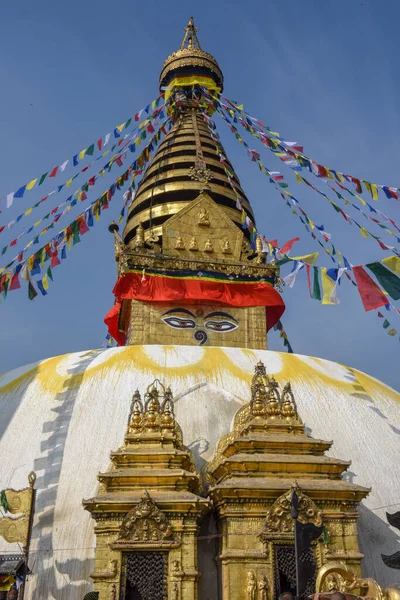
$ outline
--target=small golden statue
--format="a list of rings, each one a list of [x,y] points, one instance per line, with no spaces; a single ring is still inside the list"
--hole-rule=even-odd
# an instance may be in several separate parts
[[[247,586],[247,600],[255,600],[256,598],[256,594],[257,586],[256,579],[255,575],[253,571],[248,571]]]
[[[201,208],[198,214],[198,225],[201,226],[208,227],[210,226],[210,222],[208,213],[206,209],[205,208]]]
[[[195,237],[192,237],[189,248],[192,251],[198,251],[198,246],[197,241]]]
[[[185,249],[185,244],[182,237],[180,236],[178,236],[176,240],[175,247],[175,249]]]
[[[264,573],[259,580],[258,584],[259,596],[259,600],[268,600],[268,581]]]
[[[222,242],[222,252],[225,254],[231,254],[232,252],[229,240],[227,239]]]
[[[214,251],[212,243],[210,239],[208,238],[205,243],[204,250],[204,252],[212,252]]]

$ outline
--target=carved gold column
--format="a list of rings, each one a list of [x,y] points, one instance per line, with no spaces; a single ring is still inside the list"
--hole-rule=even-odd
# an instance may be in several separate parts
[[[210,486],[210,494],[217,512],[221,541],[219,558],[223,585],[223,600],[256,600],[262,595],[271,599],[277,592],[275,579],[279,549],[292,548],[294,541],[293,522],[290,512],[291,487],[297,484],[300,507],[299,521],[325,525],[325,536],[314,543],[312,554],[316,570],[329,560],[340,558],[345,563],[358,569],[362,556],[359,551],[356,528],[357,504],[369,493],[366,489],[343,480],[341,475],[350,463],[325,456],[332,443],[314,439],[305,433],[304,425],[298,413],[295,399],[289,383],[281,391],[276,380],[267,376],[264,365],[260,362],[256,368],[251,391],[251,401],[238,411],[234,419],[233,430],[218,443],[215,457],[206,470]]]
[[[198,527],[201,516],[209,510],[209,501],[199,496],[200,481],[190,452],[182,443],[182,432],[174,417],[172,393],[156,380],[147,390],[143,401],[138,391],[134,394],[123,446],[110,455],[112,466],[107,472],[99,474],[100,487],[98,496],[82,503],[96,521],[95,530],[96,537],[95,570],[91,575],[100,600],[108,600],[115,593],[115,598],[120,598],[121,586],[133,585],[146,586],[146,576],[140,581],[139,570],[134,574],[135,580],[129,580],[132,564],[144,563],[152,554],[158,556],[159,564],[164,564],[162,578],[158,582],[163,597],[187,600],[196,600],[198,579],[197,548]]]

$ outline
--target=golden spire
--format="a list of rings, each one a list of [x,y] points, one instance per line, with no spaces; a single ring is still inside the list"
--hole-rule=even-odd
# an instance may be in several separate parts
[[[185,35],[181,44],[180,49],[182,51],[185,47],[190,48],[197,48],[198,50],[202,50],[198,39],[196,34],[198,30],[194,25],[194,20],[192,16],[191,16],[188,23],[188,26],[184,28],[185,30]]]

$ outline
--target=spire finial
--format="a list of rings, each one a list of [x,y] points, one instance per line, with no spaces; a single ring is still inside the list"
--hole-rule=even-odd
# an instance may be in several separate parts
[[[185,35],[180,47],[180,50],[183,50],[185,47],[190,48],[195,48],[201,51],[201,47],[198,40],[197,35],[198,28],[195,27],[193,17],[191,16],[188,23],[187,27],[185,27]]]

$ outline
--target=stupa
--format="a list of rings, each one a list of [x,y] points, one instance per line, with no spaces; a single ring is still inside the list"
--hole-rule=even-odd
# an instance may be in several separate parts
[[[29,472],[35,472],[36,503],[31,524],[28,566],[31,571],[23,588],[24,600],[78,600],[94,598],[101,600],[274,600],[284,590],[294,590],[293,524],[290,515],[290,495],[295,488],[300,502],[300,519],[324,528],[324,535],[314,541],[303,558],[310,572],[303,595],[337,589],[383,600],[396,598],[393,572],[380,558],[398,550],[398,535],[388,525],[385,512],[400,510],[399,446],[400,426],[400,395],[383,383],[352,368],[318,358],[268,351],[267,332],[279,319],[285,307],[279,292],[279,269],[266,254],[259,238],[251,241],[231,186],[233,181],[243,198],[241,206],[254,224],[255,217],[238,177],[206,118],[211,106],[203,104],[198,89],[223,90],[223,74],[215,58],[201,47],[191,18],[180,48],[166,59],[160,75],[160,89],[173,99],[174,124],[154,155],[130,204],[124,232],[111,223],[118,272],[114,304],[105,321],[120,347],[65,354],[22,367],[0,377],[1,490],[26,488]],[[0,538],[0,555],[22,553],[9,530],[8,542]]]

